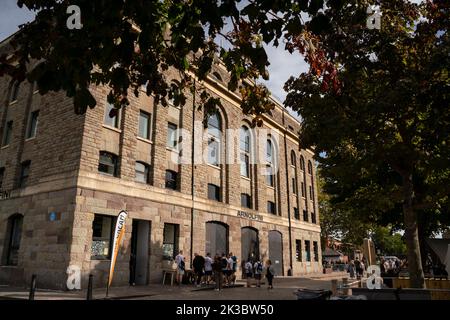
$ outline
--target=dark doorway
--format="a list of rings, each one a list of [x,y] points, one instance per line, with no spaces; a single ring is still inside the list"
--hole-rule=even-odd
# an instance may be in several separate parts
[[[282,276],[283,274],[283,252],[282,239],[282,235],[279,231],[271,230],[273,231],[269,231],[269,258],[271,261],[276,273],[276,275]]]
[[[242,261],[248,261],[250,260],[254,262],[258,259],[261,259],[259,251],[259,243],[258,230],[251,227],[243,227],[241,230],[241,253]]]
[[[150,232],[150,223],[149,221],[133,219],[132,226],[131,246],[130,263],[130,284],[142,285],[146,285],[148,281],[149,238]]]
[[[210,253],[213,258],[215,254],[222,255],[222,253],[228,254],[228,226],[220,222],[210,221],[212,222],[207,222],[205,226],[206,230],[205,235],[206,233],[205,240],[205,254]]]

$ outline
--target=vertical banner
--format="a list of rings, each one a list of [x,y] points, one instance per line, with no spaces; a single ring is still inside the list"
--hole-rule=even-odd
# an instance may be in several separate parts
[[[112,282],[115,265],[121,241],[125,232],[125,221],[128,214],[126,211],[122,210],[119,214],[117,220],[114,233],[113,244],[111,261],[109,277],[108,287],[110,286]]]

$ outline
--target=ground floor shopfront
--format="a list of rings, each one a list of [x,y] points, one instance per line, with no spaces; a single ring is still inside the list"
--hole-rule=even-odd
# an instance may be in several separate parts
[[[173,257],[182,249],[186,258],[186,266],[190,266],[194,252],[204,255],[208,252],[212,255],[233,252],[239,259],[238,277],[244,261],[259,257],[264,260],[271,259],[278,275],[291,275],[298,276],[321,271],[320,228],[315,225],[289,220],[283,217],[243,212],[236,208],[206,201],[198,201],[172,193],[153,193],[147,199],[144,191],[124,189],[120,192],[112,192],[103,188],[77,187],[57,191],[41,192],[3,200],[0,209],[0,250],[1,256],[0,283],[19,285],[27,284],[32,274],[36,274],[39,287],[65,289],[69,270],[80,270],[82,288],[86,288],[89,274],[94,274],[94,287],[106,286],[110,264],[112,237],[115,220],[120,210],[128,211],[125,233],[116,264],[113,282],[113,286],[127,285],[130,281],[140,285],[162,282],[163,269],[173,268]]]

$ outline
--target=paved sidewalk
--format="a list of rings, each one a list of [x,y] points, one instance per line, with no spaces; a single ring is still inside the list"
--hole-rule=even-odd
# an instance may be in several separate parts
[[[109,289],[109,293],[107,298],[105,288],[93,289],[93,299],[118,299],[173,300],[269,300],[295,300],[296,297],[293,292],[298,288],[319,289],[324,289],[329,290],[331,287],[331,279],[340,279],[346,276],[344,272],[324,275],[311,275],[307,277],[276,277],[274,280],[274,289],[269,291],[265,285],[260,288],[253,287],[249,288],[244,287],[246,281],[237,281],[237,287],[224,288],[222,291],[214,291],[213,287],[207,288],[203,287],[199,288],[191,285],[172,286],[157,284],[152,284],[145,286],[139,286],[113,287]],[[86,300],[87,290],[73,291],[67,291],[47,290],[38,288],[35,294],[35,300]],[[28,289],[5,286],[0,286],[0,299],[28,299],[29,293]]]

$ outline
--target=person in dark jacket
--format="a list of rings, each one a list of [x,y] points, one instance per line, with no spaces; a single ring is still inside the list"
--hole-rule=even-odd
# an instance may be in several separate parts
[[[223,279],[221,257],[218,255],[216,255],[213,262],[212,267],[214,273],[215,285],[215,289],[216,291],[220,291],[222,288],[222,283]]]
[[[205,263],[205,261],[204,257],[196,253],[194,253],[193,266],[194,272],[196,276],[196,280],[197,286],[200,286],[201,280],[203,276],[203,271]]]

